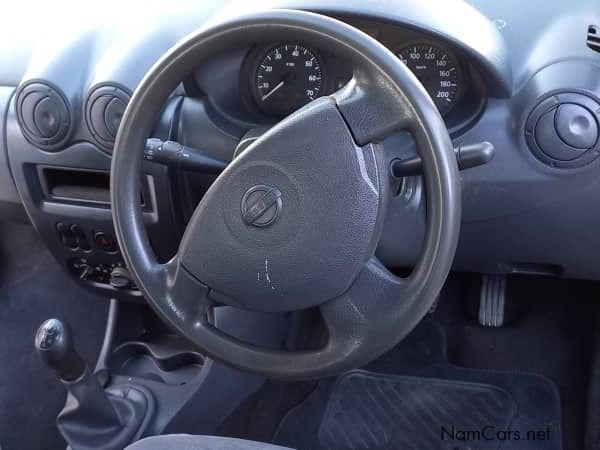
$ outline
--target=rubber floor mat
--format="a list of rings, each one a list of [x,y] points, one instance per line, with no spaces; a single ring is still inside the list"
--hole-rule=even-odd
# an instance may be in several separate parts
[[[456,367],[447,361],[445,335],[440,326],[432,321],[425,321],[398,346],[361,370],[348,372],[340,377],[320,381],[313,392],[303,401],[287,413],[276,430],[273,443],[300,450],[502,450],[562,450],[560,395],[553,382],[537,374]]]
[[[441,448],[441,428],[447,426],[449,435],[455,430],[480,430],[487,426],[502,430],[508,429],[515,415],[516,405],[510,394],[504,390],[490,385],[433,379],[373,374],[356,370],[347,374],[338,380],[329,401],[319,432],[319,440],[323,447],[332,450],[376,450],[399,449],[437,450]],[[482,440],[477,445],[478,450],[496,450],[499,442]],[[419,436],[417,444],[414,437]]]

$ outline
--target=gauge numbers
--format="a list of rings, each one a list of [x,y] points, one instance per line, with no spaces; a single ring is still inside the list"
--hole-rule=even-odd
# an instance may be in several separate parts
[[[456,105],[459,98],[462,76],[460,66],[456,57],[449,52],[435,45],[424,43],[418,43],[401,48],[396,54],[409,68],[416,76],[423,85],[433,100],[442,116],[447,113]]]
[[[263,111],[271,115],[286,115],[298,109],[321,95],[323,83],[323,72],[318,58],[314,52],[298,44],[282,44],[268,50],[259,62],[255,72],[253,83],[253,94],[256,101]]]

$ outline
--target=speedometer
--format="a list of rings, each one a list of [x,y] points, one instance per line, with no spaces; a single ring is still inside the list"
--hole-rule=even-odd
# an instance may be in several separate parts
[[[286,115],[298,109],[321,95],[323,83],[323,71],[316,53],[298,44],[282,44],[268,50],[257,65],[253,82],[253,92],[255,100],[264,112],[273,115]]]
[[[449,52],[438,46],[426,43],[419,43],[404,47],[397,52],[397,56],[403,61],[416,76],[423,85],[433,100],[442,115],[448,113],[458,101],[462,83],[462,72],[457,58]]]

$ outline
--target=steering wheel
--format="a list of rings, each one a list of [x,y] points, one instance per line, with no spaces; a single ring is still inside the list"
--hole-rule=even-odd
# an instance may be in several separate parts
[[[144,296],[161,318],[212,358],[235,367],[274,378],[293,379],[324,377],[363,365],[393,347],[415,327],[429,309],[445,282],[456,250],[460,220],[460,188],[457,165],[449,135],[440,114],[419,81],[399,59],[369,35],[330,17],[292,10],[271,10],[229,20],[189,35],[167,52],[149,71],[133,95],[123,116],[114,149],[111,171],[111,200],[116,233],[124,258]],[[346,58],[355,69],[351,81],[332,95],[315,100],[277,124],[234,159],[206,192],[187,226],[176,256],[167,264],[159,264],[146,235],[139,199],[142,152],[156,117],[170,94],[186,75],[216,55],[249,42],[299,41]],[[390,194],[391,176],[380,144],[388,135],[404,129],[412,133],[423,162],[427,199],[426,238],[418,261],[409,277],[401,278],[388,271],[374,256]],[[328,332],[327,341],[321,348],[299,351],[275,351],[242,342],[211,325],[207,312],[215,305],[227,305],[259,312],[286,312],[319,307]]]

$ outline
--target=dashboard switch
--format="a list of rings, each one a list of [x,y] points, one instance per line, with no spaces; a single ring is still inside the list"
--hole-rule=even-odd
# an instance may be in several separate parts
[[[74,237],[76,243],[78,248],[84,251],[90,251],[91,247],[89,242],[84,232],[80,226],[76,224],[71,224],[70,230]]]
[[[175,167],[180,169],[201,171],[207,173],[217,174],[223,171],[227,166],[227,162],[210,157],[200,150],[184,146],[174,141],[165,141],[155,138],[151,138],[146,141],[146,146],[144,152],[144,159],[148,161]]]
[[[132,283],[131,276],[126,268],[120,267],[115,267],[112,271],[110,277],[110,285],[118,289],[126,289],[131,287]]]
[[[73,250],[78,247],[77,241],[69,226],[61,222],[56,223],[56,228],[62,243],[66,247]]]
[[[80,270],[79,278],[84,281],[91,279],[95,275],[96,271],[96,269],[92,266],[85,263],[82,263],[79,268]]]
[[[117,245],[114,239],[103,232],[99,231],[94,234],[94,240],[97,246],[102,250],[109,253],[117,252]]]

